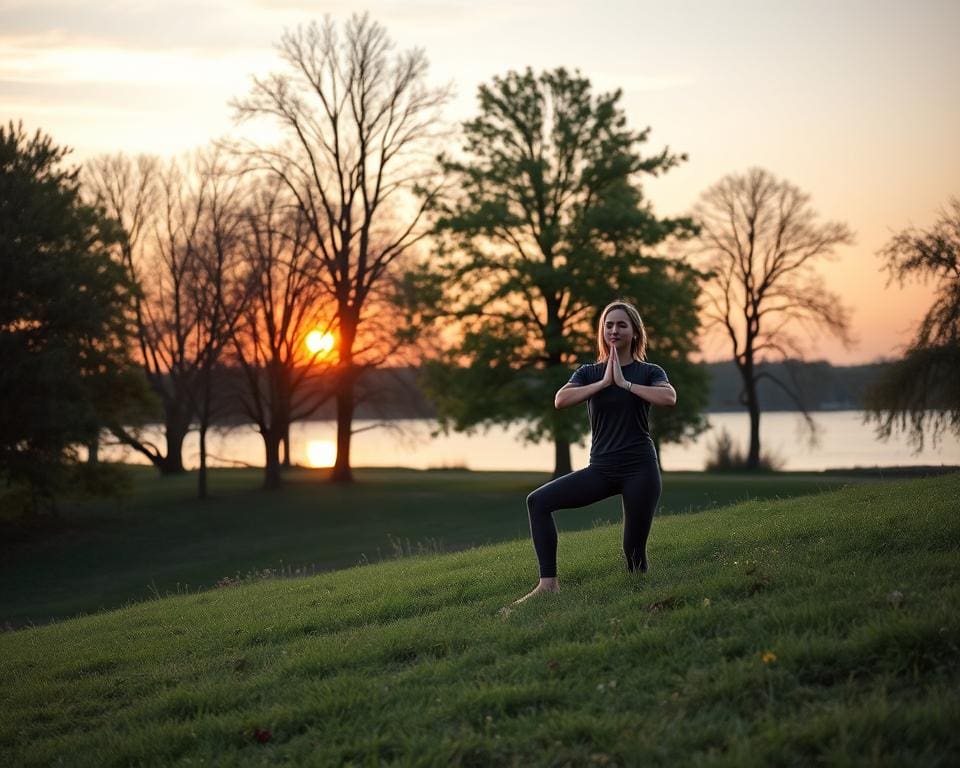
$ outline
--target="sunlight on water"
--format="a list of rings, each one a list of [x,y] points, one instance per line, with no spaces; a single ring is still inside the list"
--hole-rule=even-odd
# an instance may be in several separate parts
[[[306,448],[307,465],[314,468],[329,467],[334,466],[336,459],[336,446],[333,442],[325,440],[308,440]]]
[[[405,466],[415,468],[464,466],[474,470],[529,470],[549,472],[553,465],[554,452],[552,444],[526,445],[519,440],[520,427],[497,427],[471,435],[461,434],[437,435],[434,421],[413,419],[389,422],[387,428],[365,429],[383,423],[355,420],[350,460],[354,466]],[[864,423],[862,412],[819,412],[814,415],[818,428],[818,441],[812,444],[802,428],[802,420],[797,413],[781,412],[764,413],[761,420],[762,449],[781,459],[784,470],[796,470],[929,464],[960,465],[960,438],[951,434],[935,445],[929,440],[922,451],[916,453],[900,434],[887,441],[877,440],[873,427]],[[710,453],[710,446],[720,431],[726,429],[741,447],[746,445],[750,423],[746,413],[709,413],[710,429],[688,445],[663,445],[663,466],[669,470],[702,470]],[[333,466],[336,456],[336,423],[332,421],[297,422],[291,426],[291,453],[294,463],[315,467]],[[263,466],[263,441],[252,426],[245,425],[227,429],[212,429],[207,438],[214,466],[225,459]],[[146,460],[121,446],[103,447],[102,459],[141,462]],[[184,444],[184,462],[189,468],[198,466],[197,432],[191,432]],[[584,467],[588,460],[588,444],[572,448],[573,468]],[[145,437],[163,446],[162,430],[152,426],[143,432]]]

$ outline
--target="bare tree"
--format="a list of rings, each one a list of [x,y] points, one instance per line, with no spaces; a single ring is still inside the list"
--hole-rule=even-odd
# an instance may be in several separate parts
[[[134,305],[138,353],[151,387],[162,404],[166,445],[164,449],[147,440],[131,425],[119,423],[108,425],[118,439],[144,455],[164,474],[183,472],[182,444],[190,424],[189,392],[179,378],[180,369],[168,369],[165,364],[166,356],[154,347],[166,334],[154,322],[166,313],[151,305],[176,305],[178,301],[164,294],[164,289],[180,286],[181,278],[174,273],[169,280],[160,279],[156,272],[158,265],[180,272],[178,259],[159,262],[153,248],[161,218],[161,165],[157,157],[141,155],[134,159],[122,154],[98,156],[84,165],[82,177],[86,194],[120,224],[123,234],[120,244],[122,260],[132,279],[141,288]],[[162,190],[173,193],[168,183]]]
[[[166,415],[167,461],[161,469],[167,473],[183,471],[182,444],[195,416],[195,391],[198,369],[202,363],[202,348],[200,344],[200,308],[197,303],[196,280],[201,268],[201,241],[206,205],[206,185],[195,175],[192,157],[185,162],[170,160],[159,174],[159,196],[151,241],[145,249],[140,278],[145,297],[142,307],[144,318],[144,357],[149,379],[157,382]]]
[[[222,151],[211,148],[163,165],[152,156],[103,155],[89,162],[83,170],[88,195],[119,223],[124,233],[120,245],[122,262],[140,289],[134,308],[138,353],[149,382],[162,404],[166,449],[146,440],[134,425],[116,423],[108,426],[119,440],[139,451],[165,474],[183,472],[182,444],[196,417],[200,434],[200,468],[197,493],[206,498],[206,434],[220,398],[212,383],[217,363],[243,305],[242,265],[237,263],[241,196],[240,175],[227,168]]]
[[[196,314],[195,340],[193,346],[196,363],[193,388],[189,389],[192,409],[198,419],[199,447],[198,495],[202,499],[207,497],[207,433],[214,418],[227,402],[223,389],[214,387],[219,362],[246,305],[248,268],[243,259],[244,253],[241,246],[243,215],[242,207],[244,190],[241,183],[241,174],[228,167],[221,152],[215,149],[197,154],[195,166],[200,198],[204,201],[200,226],[196,232],[196,239],[188,240],[186,247],[195,252],[197,258],[191,259],[192,304]]]
[[[804,352],[803,336],[825,331],[840,338],[845,344],[851,343],[848,312],[836,294],[829,291],[815,270],[818,260],[831,256],[836,245],[852,244],[855,237],[845,224],[832,222],[818,224],[807,193],[761,169],[755,167],[743,175],[728,175],[704,192],[694,210],[702,229],[700,242],[710,278],[705,286],[705,328],[719,328],[731,342],[734,361],[742,379],[741,401],[750,415],[750,440],[746,468],[755,469],[760,465],[760,406],[757,390],[758,382],[765,378],[786,391],[811,423],[801,393],[795,387],[759,367],[762,361],[802,359]]]
[[[313,331],[322,335],[332,333],[333,312],[332,303],[317,273],[319,267],[309,248],[311,231],[301,210],[285,200],[286,189],[277,178],[269,178],[256,186],[244,218],[244,259],[248,266],[248,300],[233,333],[234,353],[244,372],[245,384],[241,398],[246,414],[257,427],[265,443],[265,489],[280,488],[280,445],[288,435],[291,422],[309,417],[332,395],[323,378],[330,368],[320,349],[310,353],[306,345],[307,336]],[[284,456],[289,456],[288,442]]]
[[[261,117],[277,121],[290,141],[280,147],[265,147],[249,143],[239,147],[255,167],[269,171],[281,181],[297,204],[312,235],[311,246],[321,268],[322,284],[334,302],[337,337],[336,400],[337,412],[337,456],[332,479],[351,483],[350,449],[357,377],[370,362],[356,348],[369,298],[378,284],[394,269],[396,260],[429,232],[422,224],[424,211],[433,203],[440,185],[428,178],[426,154],[435,150],[439,107],[449,98],[450,88],[428,88],[425,84],[427,61],[421,49],[390,56],[392,44],[383,27],[366,16],[352,16],[341,39],[330,18],[284,34],[278,48],[288,70],[254,80],[250,96],[233,103],[238,120]]]

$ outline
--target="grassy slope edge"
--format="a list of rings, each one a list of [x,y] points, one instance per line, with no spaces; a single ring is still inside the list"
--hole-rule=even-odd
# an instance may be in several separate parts
[[[535,566],[529,541],[518,541],[439,556],[409,558],[297,580],[275,581],[143,603],[125,609],[0,636],[0,763],[23,765],[240,764],[609,765],[659,764],[764,765],[827,763],[950,765],[960,762],[960,475],[856,487],[817,496],[753,503],[655,521],[650,547],[652,570],[642,578],[623,572],[617,525],[560,535],[561,595],[541,598],[502,617],[497,610],[534,583]]]

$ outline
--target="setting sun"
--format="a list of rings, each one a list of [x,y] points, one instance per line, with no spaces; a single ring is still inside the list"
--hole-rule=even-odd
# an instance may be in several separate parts
[[[308,442],[306,451],[308,466],[315,468],[331,467],[335,464],[336,458],[336,444],[330,441],[320,440],[312,440]]]
[[[307,349],[313,354],[318,354],[325,355],[333,350],[334,346],[334,337],[332,333],[328,332],[322,332],[318,330],[313,330],[307,334],[305,342]]]

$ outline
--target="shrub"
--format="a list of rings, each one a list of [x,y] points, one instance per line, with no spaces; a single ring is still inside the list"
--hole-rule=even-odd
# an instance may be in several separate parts
[[[746,452],[733,439],[726,428],[722,428],[708,445],[708,454],[705,466],[705,471],[712,472],[735,472],[747,470],[747,459]],[[782,459],[762,450],[758,470],[763,471],[777,471],[782,469]]]

